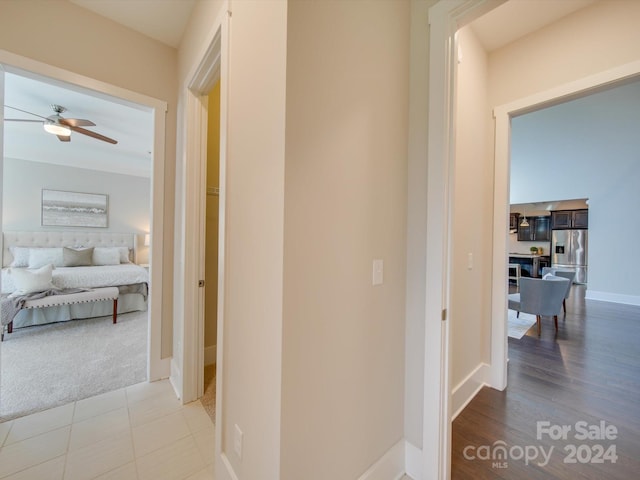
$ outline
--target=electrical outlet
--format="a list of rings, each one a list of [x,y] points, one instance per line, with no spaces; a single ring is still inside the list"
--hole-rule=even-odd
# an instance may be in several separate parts
[[[234,451],[240,460],[242,457],[243,435],[242,431],[236,423],[234,426],[235,427],[234,432]]]

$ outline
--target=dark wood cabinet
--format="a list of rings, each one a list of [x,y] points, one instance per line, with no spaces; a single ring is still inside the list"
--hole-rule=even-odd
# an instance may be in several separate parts
[[[550,216],[539,216],[535,218],[535,225],[534,236],[533,241],[551,241],[550,228]]]
[[[582,209],[578,210],[573,210],[551,211],[551,229],[570,229],[574,228],[579,229],[584,229],[588,228],[588,209]]]
[[[524,227],[519,224],[518,227],[518,241],[550,241],[551,236],[550,233],[550,216],[535,216],[527,218],[529,225],[528,227]]]
[[[515,232],[518,228],[519,221],[520,217],[519,213],[512,212],[514,213],[510,213],[510,220],[509,229],[511,232]]]
[[[572,211],[566,210],[568,211],[551,211],[551,229],[567,229],[572,228]]]
[[[519,241],[528,241],[532,240],[532,232],[533,228],[532,227],[534,222],[533,217],[527,219],[529,224],[528,226],[522,226],[519,222],[518,226],[517,239]]]
[[[581,228],[585,229],[588,228],[588,208],[583,210],[578,210],[574,211],[573,216],[573,228]]]

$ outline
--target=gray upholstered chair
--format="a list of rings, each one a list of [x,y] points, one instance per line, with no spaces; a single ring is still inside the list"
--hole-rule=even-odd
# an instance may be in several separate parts
[[[544,267],[542,270],[543,277],[549,274],[560,277],[567,278],[569,281],[563,302],[563,311],[566,316],[566,299],[569,297],[571,288],[576,275],[576,270],[563,270],[558,268],[548,267]]]
[[[520,292],[508,295],[508,308],[520,312],[536,315],[539,336],[541,333],[541,316],[553,316],[556,330],[556,333],[558,329],[557,316],[561,311],[563,302],[567,289],[570,284],[568,279],[557,276],[549,276],[545,279],[532,278],[524,277],[520,279]]]

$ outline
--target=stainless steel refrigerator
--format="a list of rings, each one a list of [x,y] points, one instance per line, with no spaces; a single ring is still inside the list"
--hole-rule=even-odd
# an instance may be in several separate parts
[[[558,268],[577,271],[574,283],[583,284],[587,284],[588,256],[588,231],[585,229],[569,229],[567,230],[552,230],[551,259],[552,268]]]

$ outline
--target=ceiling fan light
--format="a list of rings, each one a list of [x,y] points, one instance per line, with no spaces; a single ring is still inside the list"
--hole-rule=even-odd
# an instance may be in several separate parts
[[[46,121],[43,126],[44,130],[49,133],[60,136],[70,136],[71,131],[68,127],[48,121]]]

